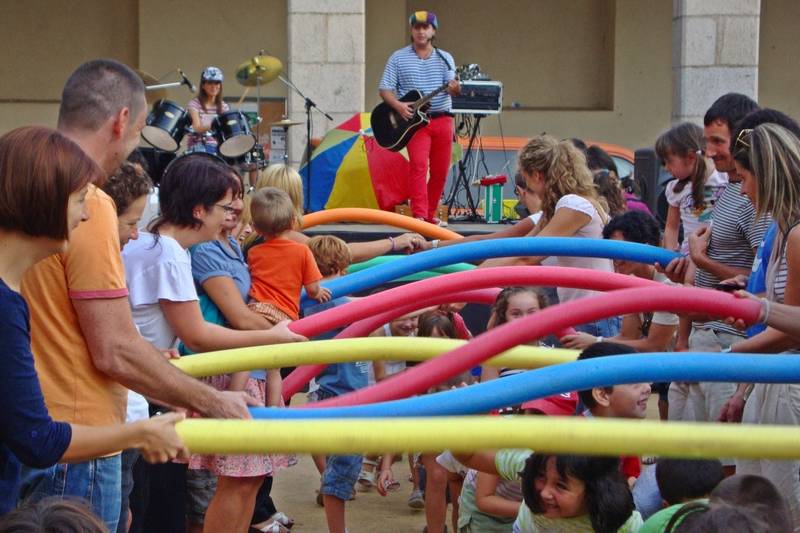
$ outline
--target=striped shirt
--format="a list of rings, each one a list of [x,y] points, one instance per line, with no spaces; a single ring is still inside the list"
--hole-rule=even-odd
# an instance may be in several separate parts
[[[762,240],[771,220],[767,216],[755,220],[755,208],[748,198],[741,195],[741,183],[730,183],[714,205],[712,216],[713,220],[710,240],[706,254],[710,259],[728,266],[750,270],[754,260],[754,251]],[[696,271],[695,286],[699,288],[711,288],[722,280],[698,266]],[[720,321],[713,321],[702,323],[694,323],[694,327],[711,328],[717,331],[744,336],[739,330]]]
[[[787,240],[791,229],[784,235],[779,235],[775,240],[766,275],[766,280],[767,298],[778,303],[784,303],[785,288],[787,283],[788,275],[788,270],[786,254]]]
[[[211,128],[213,122],[218,115],[216,106],[211,107],[206,110],[198,98],[193,98],[187,105],[187,109],[193,109],[198,112],[201,124],[205,127]],[[216,137],[212,135],[195,134],[191,133],[188,137],[188,147],[191,147],[198,143],[204,143],[208,145],[217,145],[218,141]],[[226,102],[222,102],[222,113],[226,112],[230,110],[229,106]]]
[[[455,64],[452,55],[447,52],[436,49],[425,59],[421,59],[414,50],[413,45],[409,45],[393,53],[388,60],[379,85],[379,90],[391,90],[399,98],[412,90],[416,90],[425,95],[437,89],[442,85],[450,80],[455,79]],[[444,91],[432,99],[429,112],[450,112],[452,105],[450,95]]]

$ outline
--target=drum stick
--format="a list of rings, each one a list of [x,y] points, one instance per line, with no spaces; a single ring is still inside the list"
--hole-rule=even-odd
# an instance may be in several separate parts
[[[239,107],[247,96],[251,88],[248,86],[249,87],[245,87],[245,89],[238,101],[237,104]]]

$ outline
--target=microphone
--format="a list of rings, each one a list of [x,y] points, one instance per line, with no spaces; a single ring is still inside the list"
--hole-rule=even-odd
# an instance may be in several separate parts
[[[178,72],[181,78],[181,83],[185,84],[189,89],[192,93],[196,92],[196,88],[184,73],[181,69],[177,69]]]

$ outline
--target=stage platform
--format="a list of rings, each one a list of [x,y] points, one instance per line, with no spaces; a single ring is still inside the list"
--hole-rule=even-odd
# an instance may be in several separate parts
[[[399,235],[406,232],[406,230],[392,226],[377,224],[351,223],[338,223],[316,226],[302,231],[309,235],[334,235],[348,242],[363,242]],[[463,222],[452,222],[445,228],[463,236],[492,233],[508,226],[504,223],[494,224]]]

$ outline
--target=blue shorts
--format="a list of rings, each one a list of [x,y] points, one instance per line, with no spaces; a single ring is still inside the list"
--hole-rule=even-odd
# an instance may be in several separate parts
[[[326,460],[326,466],[323,472],[320,493],[338,498],[345,501],[352,499],[355,487],[362,465],[363,455],[327,455]],[[317,402],[336,396],[319,388],[309,395],[309,401]]]
[[[363,456],[359,455],[328,455],[326,458],[326,466],[322,476],[321,494],[335,497],[345,501],[352,499],[355,487],[362,465]]]

